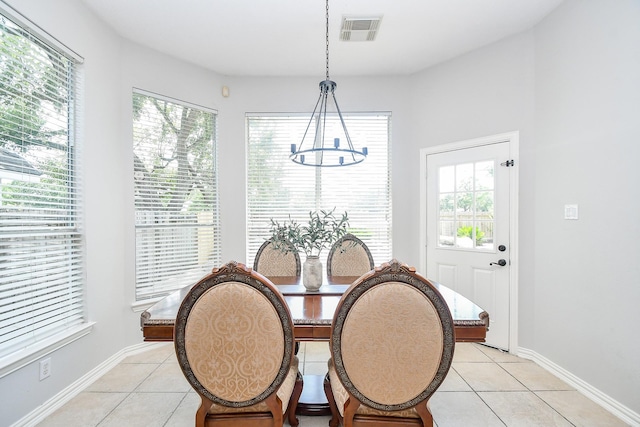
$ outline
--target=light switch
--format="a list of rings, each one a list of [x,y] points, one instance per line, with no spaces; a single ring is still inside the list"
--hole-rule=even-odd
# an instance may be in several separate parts
[[[564,219],[567,220],[577,220],[578,218],[578,205],[576,204],[568,204],[564,206]]]

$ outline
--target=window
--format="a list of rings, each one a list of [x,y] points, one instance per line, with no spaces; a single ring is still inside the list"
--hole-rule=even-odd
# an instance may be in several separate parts
[[[220,240],[219,235],[216,168],[216,113],[211,110],[136,90],[133,94],[133,138],[136,254],[136,300],[142,300],[163,296],[186,285],[193,283],[220,263]]]
[[[45,347],[53,340],[73,333],[85,322],[84,305],[83,237],[81,222],[81,190],[78,179],[77,146],[74,135],[77,83],[77,61],[72,56],[33,31],[19,19],[2,11],[0,15],[0,356],[5,367],[20,354],[29,354]]]
[[[347,211],[350,219],[350,232],[362,239],[369,248],[376,264],[389,261],[391,257],[391,210],[389,144],[390,114],[372,113],[368,114],[343,114],[350,136],[357,147],[367,146],[369,155],[363,162],[353,166],[321,168],[295,164],[289,159],[291,143],[299,143],[309,121],[309,116],[247,116],[248,154],[247,179],[248,227],[247,260],[251,266],[259,246],[270,236],[270,219],[285,220],[290,216],[300,222],[306,222],[310,211],[319,209],[330,210],[335,207],[337,215]],[[327,123],[327,129],[339,122],[336,116],[333,123]],[[327,257],[326,250],[321,256]]]
[[[494,200],[495,188],[494,175],[495,163],[492,159],[477,162],[443,166],[438,168],[438,197],[439,201],[438,222],[438,246],[442,247],[487,250],[494,250],[493,242],[495,221],[494,208]]]

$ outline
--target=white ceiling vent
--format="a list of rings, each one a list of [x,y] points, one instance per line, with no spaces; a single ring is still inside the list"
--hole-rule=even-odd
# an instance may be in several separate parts
[[[379,28],[381,17],[370,17],[366,18],[356,17],[343,17],[341,29],[340,40],[345,41],[374,41]]]

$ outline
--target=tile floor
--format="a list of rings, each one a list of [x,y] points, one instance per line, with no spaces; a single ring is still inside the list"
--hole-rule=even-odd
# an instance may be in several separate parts
[[[534,363],[478,344],[457,344],[453,365],[445,381],[431,399],[431,407],[436,427],[513,426],[586,426],[625,427],[624,423]],[[136,427],[140,426],[159,427],[193,426],[195,412],[199,404],[199,399],[184,378],[178,366],[171,344],[166,344],[127,358],[37,426],[42,427],[91,427]],[[329,353],[327,343],[302,343],[298,356],[305,374],[324,374]],[[326,427],[330,417],[299,417],[301,427]]]

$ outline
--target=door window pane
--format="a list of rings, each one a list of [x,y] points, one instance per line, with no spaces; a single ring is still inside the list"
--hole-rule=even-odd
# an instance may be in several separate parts
[[[494,250],[494,190],[495,186],[494,171],[495,163],[492,159],[478,162],[443,166],[439,168],[438,173],[439,208],[438,215],[438,246],[443,247],[451,247],[469,250]]]
[[[476,190],[490,190],[494,189],[494,161],[485,161],[476,163],[475,168],[475,176]]]
[[[455,180],[455,170],[454,166],[448,166],[444,167],[441,167],[439,171],[439,189],[440,193],[450,192],[454,192],[455,188],[454,186]]]
[[[455,235],[454,233],[455,229],[455,225],[454,221],[439,221],[439,234],[438,232],[439,238],[438,245],[443,246],[452,247],[455,243]]]
[[[456,194],[456,212],[459,218],[466,219],[472,219],[473,215],[473,202],[474,204],[473,196],[474,196],[472,192],[462,192]]]
[[[448,219],[453,220],[455,216],[454,205],[454,193],[450,193],[446,194],[440,194],[440,219]]]
[[[456,191],[467,191],[472,189],[473,183],[473,179],[474,171],[473,164],[461,164],[457,165],[455,169]]]
[[[476,242],[476,246],[479,248],[489,250],[493,250],[494,246],[494,221],[477,221],[478,227]]]

